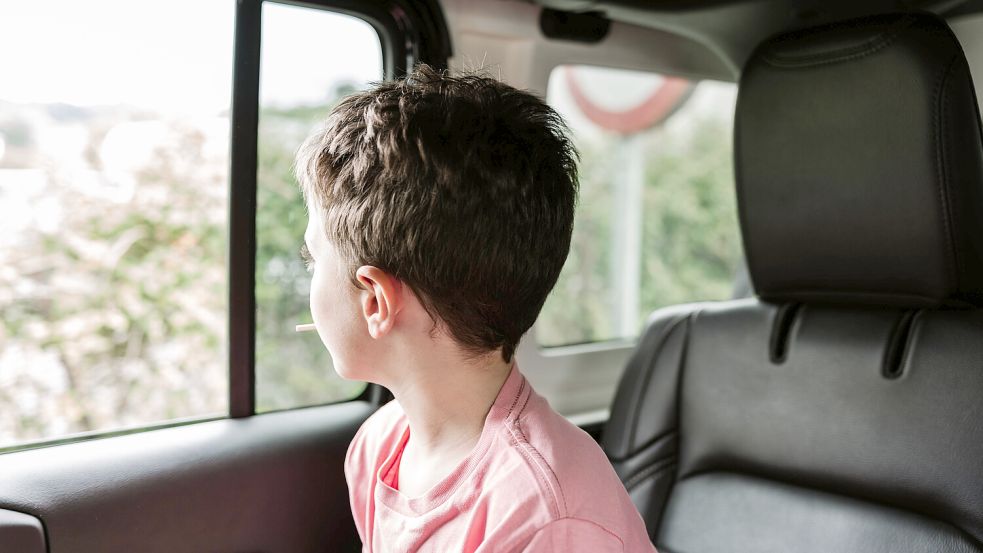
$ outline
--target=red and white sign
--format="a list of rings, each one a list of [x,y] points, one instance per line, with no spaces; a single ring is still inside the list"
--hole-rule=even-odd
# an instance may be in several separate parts
[[[694,83],[686,79],[675,77],[645,76],[646,80],[640,83],[636,80],[627,86],[634,89],[627,92],[619,87],[612,88],[613,84],[609,81],[601,84],[606,86],[592,86],[588,79],[583,78],[577,68],[565,67],[564,77],[572,98],[579,109],[591,122],[603,129],[626,135],[636,133],[657,125],[665,120],[686,101],[693,89]],[[626,104],[624,100],[612,101],[613,96],[632,96],[627,106],[612,107],[611,104]],[[638,88],[643,88],[640,101],[638,97]]]

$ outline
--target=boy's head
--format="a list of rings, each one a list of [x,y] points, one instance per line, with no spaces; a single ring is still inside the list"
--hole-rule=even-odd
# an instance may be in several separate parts
[[[341,279],[361,289],[372,283],[361,277],[360,268],[373,267],[410,289],[434,322],[467,353],[478,355],[498,350],[509,362],[522,335],[531,327],[556,280],[569,250],[577,191],[576,153],[560,116],[540,99],[491,78],[474,74],[451,77],[422,65],[404,79],[383,83],[343,99],[332,111],[323,127],[307,139],[296,156],[296,174],[315,225],[337,255]],[[314,285],[312,289],[312,311],[317,321]]]

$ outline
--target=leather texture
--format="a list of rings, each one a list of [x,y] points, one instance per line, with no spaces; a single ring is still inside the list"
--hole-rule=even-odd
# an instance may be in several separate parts
[[[962,51],[943,22],[932,15],[882,16],[782,37],[760,46],[742,78],[736,128],[739,208],[752,277],[760,297],[671,307],[654,313],[619,385],[602,444],[662,553],[777,552],[983,552],[983,309],[979,308],[983,238],[983,177],[979,118]]]
[[[7,551],[19,553],[46,553],[47,549],[45,541],[44,529],[40,520],[35,517],[14,511],[0,509],[0,551]]]
[[[845,497],[741,475],[711,473],[687,480],[679,486],[666,517],[667,529],[662,539],[661,553],[699,552],[704,553],[730,553],[735,551],[734,543],[754,543],[755,553],[861,553],[881,551],[905,551],[967,553],[978,551],[972,541],[945,523],[901,510],[881,507]]]
[[[26,514],[42,521],[49,553],[186,553],[219,552],[309,553],[358,551],[360,547],[350,509],[342,467],[348,445],[360,424],[376,409],[370,402],[352,402],[272,413],[241,419],[225,419],[58,446],[57,456],[48,448],[0,454],[0,508]],[[24,539],[23,530],[13,537],[3,531],[4,517],[0,516],[0,553],[27,553],[31,550],[16,548],[14,538]]]
[[[742,73],[736,113],[735,140],[736,174],[741,224],[752,281],[761,297],[775,301],[819,301],[920,307],[962,302],[983,305],[983,161],[978,110],[969,70],[960,46],[944,22],[931,15],[882,16],[778,37],[759,47]]]
[[[604,447],[661,551],[812,551],[810,534],[827,528],[829,550],[866,552],[983,551],[983,345],[983,309],[932,309],[804,304],[792,313],[782,362],[774,362],[772,352],[783,306],[753,299],[675,307],[655,315],[620,385],[604,437]],[[710,513],[708,504],[726,505],[746,500],[754,503],[740,512],[745,528],[740,537],[723,530]],[[712,473],[737,482],[729,491],[719,486],[690,486]],[[869,539],[893,528],[900,535],[918,536],[899,544],[894,538],[875,548]],[[784,485],[780,494],[756,489],[762,481]],[[776,512],[795,518],[796,525],[784,524]],[[928,543],[960,544],[928,550]],[[840,516],[842,523],[829,527],[829,517]],[[714,549],[706,543],[716,539],[722,540]],[[811,497],[828,498],[815,505]],[[851,508],[837,510],[841,502]]]

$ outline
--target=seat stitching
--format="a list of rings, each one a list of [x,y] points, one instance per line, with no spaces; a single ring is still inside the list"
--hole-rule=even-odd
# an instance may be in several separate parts
[[[629,437],[628,441],[629,451],[635,451],[634,444],[636,438],[638,423],[640,416],[643,403],[642,399],[649,385],[654,368],[654,364],[659,357],[666,342],[680,324],[688,319],[689,315],[678,319],[672,323],[659,339],[658,343],[654,349],[652,355],[648,357],[647,362],[643,367],[645,372],[638,390],[633,399],[634,404],[632,409],[633,415],[630,420]]]
[[[952,231],[952,252],[955,272],[953,286],[958,289],[959,277],[963,274],[962,261],[959,250],[955,243],[955,237],[959,236],[958,219],[952,213],[953,206],[958,205],[956,198],[957,188],[951,185],[951,178],[947,171],[946,188],[946,199],[948,208],[950,212],[950,224]],[[950,151],[949,145],[953,126],[944,124],[948,119],[950,107],[950,85],[952,81],[952,71],[958,61],[958,56],[954,55],[950,63],[950,73],[947,77],[945,86],[942,92],[943,103],[942,112],[944,162],[948,168]]]
[[[675,455],[663,457],[653,461],[639,470],[623,482],[627,490],[630,490],[639,484],[648,477],[661,473],[665,469],[676,464]]]
[[[773,53],[764,53],[761,58],[767,63],[775,67],[785,68],[804,67],[830,64],[839,62],[856,60],[873,54],[885,48],[895,41],[902,32],[913,23],[914,19],[909,16],[894,24],[898,28],[887,31],[868,41],[857,46],[849,47],[833,51],[801,56],[790,56]]]
[[[946,241],[946,248],[949,255],[946,259],[947,284],[954,287],[955,279],[953,268],[956,258],[953,237],[950,207],[948,199],[948,175],[946,169],[946,157],[944,121],[946,96],[944,92],[950,70],[954,66],[957,56],[953,55],[938,76],[933,102],[935,109],[933,113],[934,135],[936,154],[937,183]]]
[[[657,435],[644,443],[639,445],[633,452],[634,453],[647,449],[659,442],[667,438],[673,437],[674,435],[678,434],[678,428],[672,428]],[[630,453],[628,456],[621,458],[616,458],[609,456],[610,459],[614,461],[621,461],[626,459],[632,455]]]
[[[867,290],[838,291],[830,289],[802,289],[780,288],[778,289],[771,289],[761,294],[766,297],[772,297],[779,294],[826,296],[848,297],[861,296],[873,296],[891,298],[901,300],[923,300],[935,303],[941,298],[920,294],[896,293]]]
[[[686,338],[683,345],[683,350],[680,356],[678,368],[677,388],[675,392],[676,400],[675,411],[676,409],[676,422],[678,430],[678,437],[676,455],[681,466],[683,448],[684,434],[681,429],[683,423],[681,410],[682,400],[682,395],[685,373],[685,365],[690,339],[690,332],[694,323],[695,318],[704,311],[702,308],[691,313],[687,319]]]

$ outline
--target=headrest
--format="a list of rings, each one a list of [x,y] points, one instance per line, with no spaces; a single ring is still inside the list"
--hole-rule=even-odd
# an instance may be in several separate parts
[[[931,307],[946,304],[983,304],[983,147],[978,109],[968,66],[959,43],[942,19],[930,14],[903,14],[867,18],[779,36],[761,45],[752,56],[741,77],[735,127],[735,166],[741,224],[750,273],[757,292],[765,300]]]

